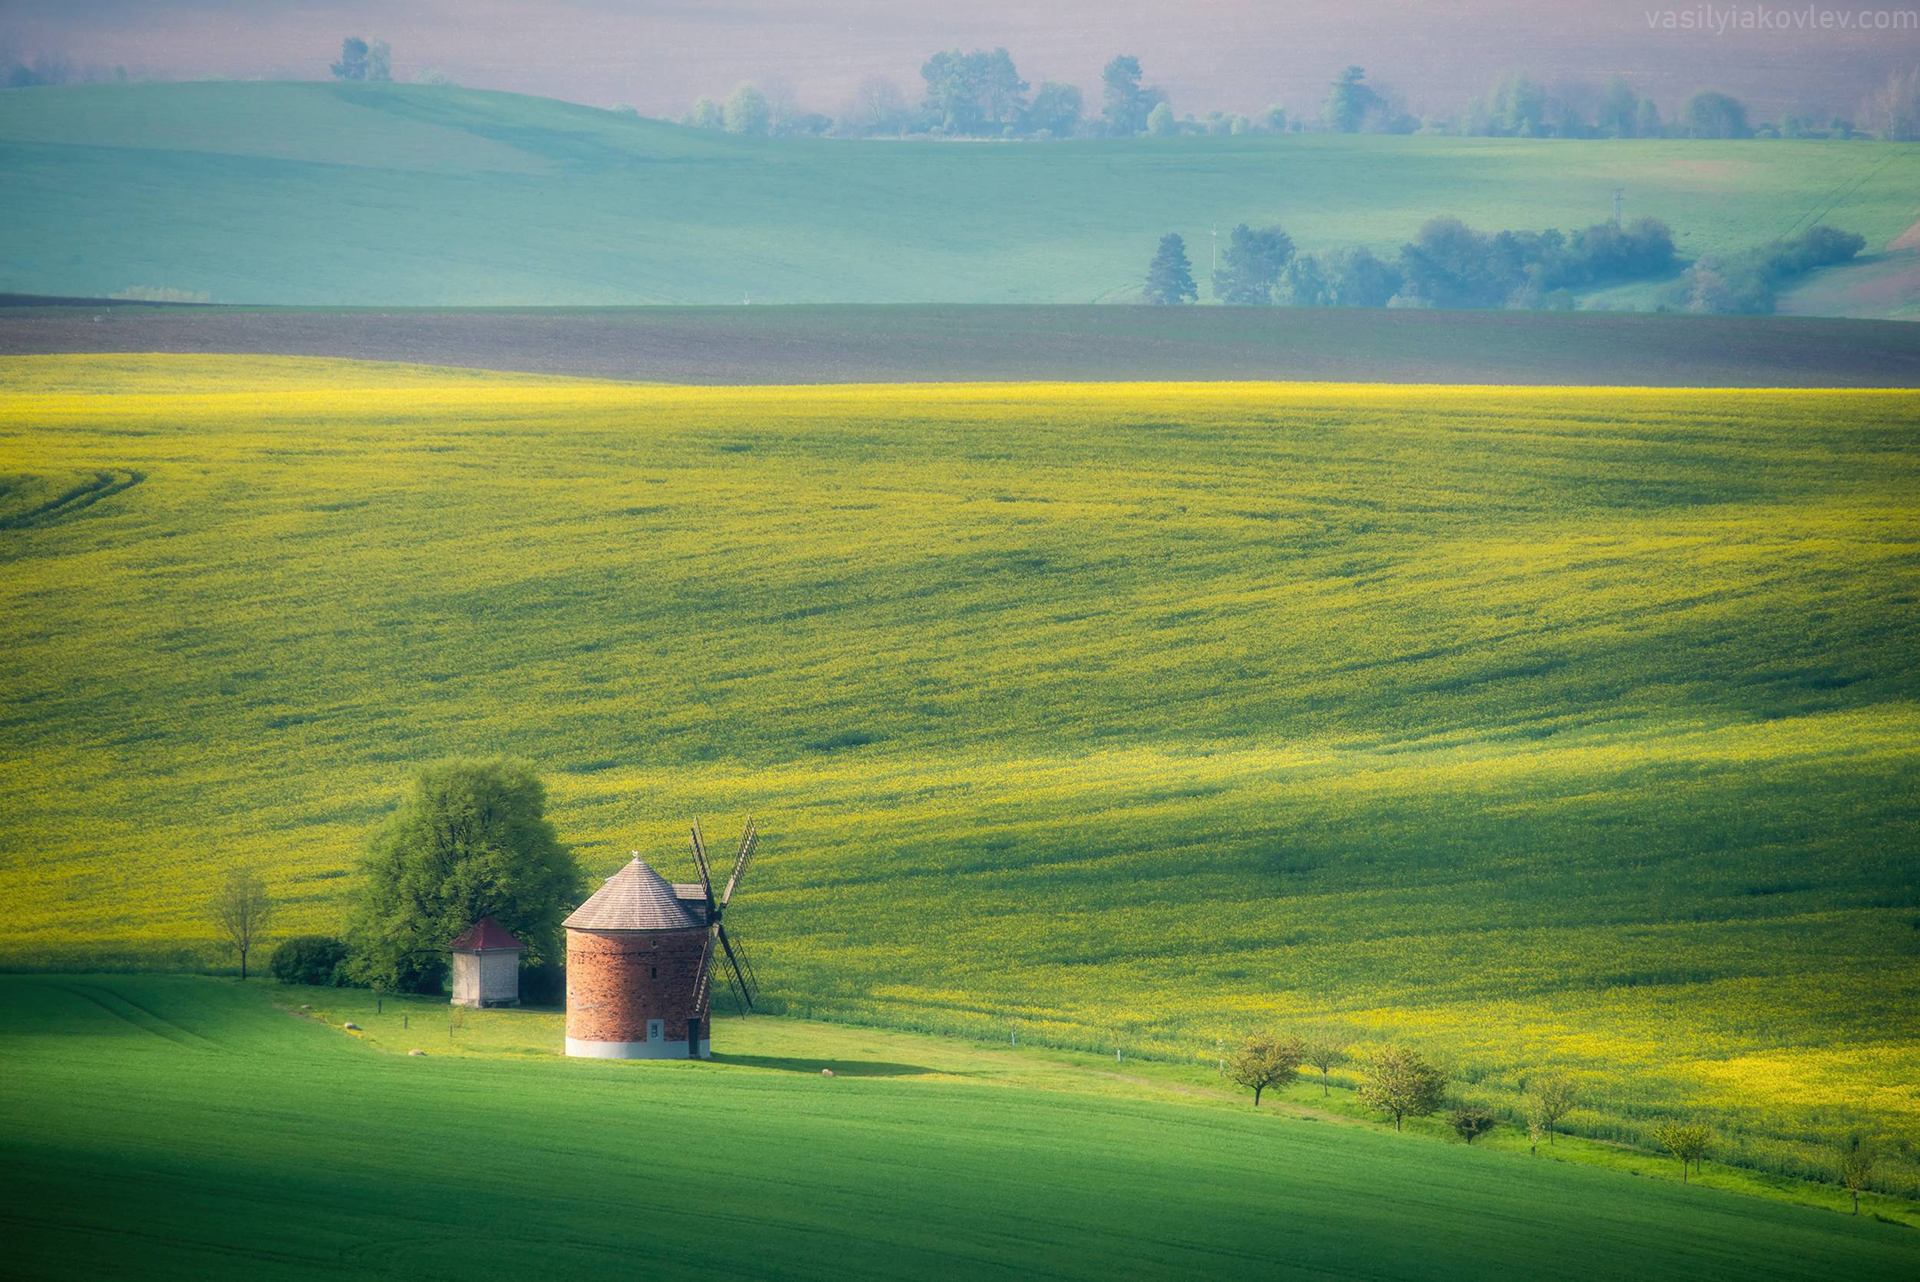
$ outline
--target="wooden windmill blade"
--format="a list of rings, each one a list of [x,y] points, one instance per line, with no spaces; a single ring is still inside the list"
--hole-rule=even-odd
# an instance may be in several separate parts
[[[707,1007],[711,980],[713,949],[713,933],[709,931],[706,940],[702,958],[696,973],[692,1009],[696,1014]]]
[[[692,850],[709,905],[713,904],[713,892],[710,871],[710,863],[697,817],[692,822],[690,836]]]
[[[743,1012],[749,1012],[753,1009],[752,993],[747,977],[740,967],[732,944],[723,925],[717,925],[715,931],[719,940],[726,963],[729,982],[735,986],[736,996],[741,999]]]
[[[744,940],[734,937],[730,937],[739,962],[752,989],[757,992],[758,986],[757,975],[751,961],[750,955],[744,944]]]
[[[741,846],[724,893],[719,902],[722,909],[728,904],[754,854],[757,843],[757,828],[755,822],[750,818],[744,831]]]

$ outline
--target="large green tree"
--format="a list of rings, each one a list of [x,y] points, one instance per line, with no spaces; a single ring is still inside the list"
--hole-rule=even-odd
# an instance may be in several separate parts
[[[1138,59],[1130,55],[1119,55],[1105,65],[1102,76],[1103,114],[1112,135],[1131,136],[1145,129],[1146,116],[1155,102],[1153,95],[1140,86],[1141,68]]]
[[[420,770],[411,794],[377,835],[363,864],[365,879],[350,934],[355,978],[375,986],[405,991],[434,991],[444,977],[449,942],[482,916],[492,916],[527,944],[526,963],[537,964],[558,954],[561,921],[582,896],[582,871],[545,816],[546,790],[537,776],[522,762],[496,759],[446,761]]]
[[[1264,306],[1273,303],[1273,291],[1294,251],[1294,244],[1286,232],[1278,226],[1257,231],[1243,223],[1233,229],[1220,267],[1213,273],[1213,287],[1216,297],[1226,304]]]

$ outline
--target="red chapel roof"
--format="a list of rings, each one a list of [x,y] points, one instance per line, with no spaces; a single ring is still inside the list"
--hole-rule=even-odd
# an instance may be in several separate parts
[[[490,916],[484,916],[454,940],[451,945],[451,950],[473,952],[503,950],[524,950],[525,945]]]

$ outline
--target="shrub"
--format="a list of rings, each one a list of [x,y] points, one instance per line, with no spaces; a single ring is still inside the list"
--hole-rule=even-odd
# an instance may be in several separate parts
[[[1742,255],[1701,257],[1667,293],[1669,305],[1696,312],[1766,314],[1775,310],[1777,289],[1797,275],[1850,260],[1865,248],[1864,236],[1818,224],[1790,239],[1781,239]]]
[[[1492,1131],[1496,1124],[1496,1119],[1486,1109],[1473,1105],[1466,1105],[1453,1110],[1448,1119],[1451,1126],[1469,1146],[1477,1138]]]
[[[340,986],[345,984],[347,947],[339,938],[322,935],[303,935],[289,938],[276,947],[270,958],[270,971],[282,983],[321,986]]]

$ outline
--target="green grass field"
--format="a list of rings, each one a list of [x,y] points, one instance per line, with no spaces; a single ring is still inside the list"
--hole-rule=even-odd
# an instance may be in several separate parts
[[[420,762],[451,753],[514,752],[549,774],[559,829],[598,874],[638,847],[676,873],[689,814],[717,832],[755,812],[766,847],[738,919],[775,1010],[1201,1062],[1255,1023],[1326,1023],[1361,1042],[1404,1038],[1443,1058],[1465,1094],[1510,1112],[1529,1073],[1561,1065],[1589,1085],[1576,1130],[1641,1143],[1659,1117],[1699,1112],[1721,1131],[1715,1158],[1791,1175],[1828,1173],[1834,1137],[1857,1126],[1882,1143],[1881,1187],[1913,1194],[1920,893],[1915,880],[1916,394],[1188,384],[669,389],[306,360],[45,356],[0,366],[0,551],[0,959],[14,966],[197,965],[219,960],[203,904],[227,865],[260,864],[286,903],[283,931],[339,925],[355,856]]]
[[[1393,251],[1430,217],[1448,213],[1485,227],[1574,229],[1606,219],[1616,185],[1626,190],[1626,213],[1666,219],[1685,253],[1746,248],[1822,218],[1884,246],[1920,218],[1920,145],[1879,143],[1556,141],[1291,135],[1006,145],[738,139],[542,99],[416,86],[281,83],[85,85],[0,93],[0,216],[9,230],[0,291],[95,296],[136,286],[205,292],[216,302],[401,305],[815,302],[1091,302],[1131,295],[1162,232],[1182,232],[1204,277],[1210,227],[1281,221],[1304,248],[1360,244]]]
[[[949,1043],[756,1021],[722,1026],[731,1046],[712,1064],[577,1061],[475,1048],[411,1058],[276,1008],[300,992],[195,979],[72,976],[0,980],[0,1176],[10,1273],[74,1276],[138,1269],[142,1277],[354,1275],[444,1278],[596,1270],[733,1277],[785,1277],[1295,1275],[1479,1278],[1495,1267],[1535,1277],[1809,1278],[1910,1276],[1920,1264],[1920,1238],[1903,1226],[1348,1125],[1293,1110],[1240,1108],[1143,1079]],[[541,1016],[488,1015],[491,1025]]]

